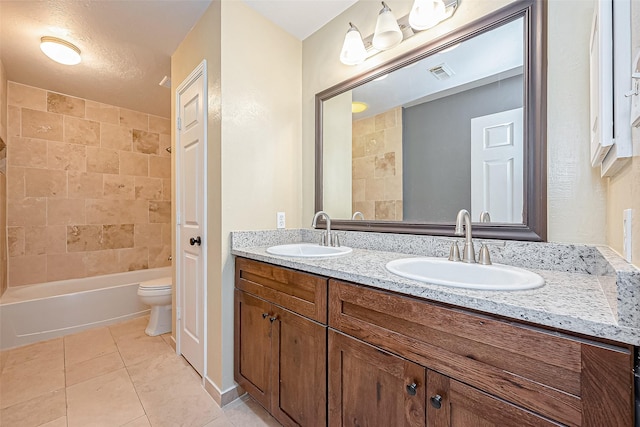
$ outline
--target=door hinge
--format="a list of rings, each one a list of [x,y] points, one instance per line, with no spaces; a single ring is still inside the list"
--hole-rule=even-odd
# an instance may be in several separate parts
[[[176,212],[176,224],[179,225],[181,224],[181,217],[180,212]]]
[[[181,309],[182,308],[178,307],[176,309],[176,320],[180,320],[181,318]]]
[[[181,130],[181,119],[179,116],[177,119],[177,126],[178,130]]]

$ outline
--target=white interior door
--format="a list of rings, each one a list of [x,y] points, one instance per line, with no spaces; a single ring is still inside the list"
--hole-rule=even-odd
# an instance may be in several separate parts
[[[179,337],[178,339],[179,351],[200,374],[204,374],[205,346],[205,327],[206,235],[205,221],[206,215],[206,200],[205,196],[206,176],[205,160],[206,144],[206,65],[204,61],[177,89],[177,113],[178,129],[176,143],[178,151],[176,160],[178,164],[176,176],[178,209],[177,216],[177,239],[179,259],[177,268],[179,317],[177,321]]]
[[[523,193],[523,108],[515,109],[471,119],[471,213],[473,221],[478,221],[482,211],[489,211],[492,222],[522,223]]]

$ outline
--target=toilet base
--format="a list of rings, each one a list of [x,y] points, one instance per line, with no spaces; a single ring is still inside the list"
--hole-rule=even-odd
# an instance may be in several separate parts
[[[151,308],[149,323],[145,331],[145,333],[150,336],[155,336],[171,332],[172,328],[171,322],[172,320],[172,309],[171,305],[159,306],[154,304]]]

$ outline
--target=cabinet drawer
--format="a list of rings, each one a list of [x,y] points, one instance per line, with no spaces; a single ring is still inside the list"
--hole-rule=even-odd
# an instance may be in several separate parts
[[[414,361],[434,370],[567,425],[631,425],[633,401],[632,384],[632,358],[630,348],[607,347],[543,330],[461,310],[446,307],[425,301],[331,279],[329,293],[329,326],[333,328]],[[599,391],[605,394],[614,394],[616,398],[596,396]],[[596,409],[609,412],[605,415],[596,415]],[[607,421],[599,424],[594,421],[603,419]],[[601,365],[608,366],[605,373]]]
[[[327,324],[327,278],[271,265],[243,258],[236,258],[236,288],[255,295],[294,312],[324,324]]]

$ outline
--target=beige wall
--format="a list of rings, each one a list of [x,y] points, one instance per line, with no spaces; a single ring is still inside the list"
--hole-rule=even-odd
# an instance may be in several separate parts
[[[600,168],[591,168],[590,163],[589,88],[589,39],[594,3],[590,0],[551,0],[549,4],[548,83],[547,119],[548,167],[548,240],[556,242],[606,244],[606,184],[600,177]]]
[[[8,82],[7,195],[8,199],[7,222],[9,265],[9,286],[22,285],[158,267],[169,265],[170,243],[170,157],[164,149],[170,142],[170,120],[20,84]]]
[[[402,108],[398,107],[371,117],[353,121],[352,149],[353,163],[353,211],[361,211],[366,219],[402,221],[403,215],[403,202],[402,173],[403,169],[402,136]]]
[[[640,128],[633,128],[632,132],[633,142],[633,151],[634,155],[629,163],[624,167],[622,171],[608,182],[607,207],[607,244],[619,253],[623,255],[623,241],[622,224],[623,210],[633,208],[632,233],[632,263],[640,268]],[[640,50],[640,2],[631,1],[632,13],[631,19],[632,25],[632,59]]]
[[[207,59],[209,68],[208,205],[208,267],[207,376],[222,393],[233,387],[233,307],[234,265],[230,250],[230,231],[275,228],[276,212],[283,211],[287,214],[287,228],[300,227],[300,188],[301,43],[241,2],[214,2],[172,56],[172,78],[178,85],[203,58]],[[252,31],[237,31],[248,27]]]
[[[226,386],[222,384],[222,333],[223,327],[220,313],[222,304],[221,295],[222,250],[221,209],[221,95],[221,6],[220,1],[213,1],[194,27],[172,55],[171,65],[172,85],[172,122],[175,122],[176,115],[175,106],[175,90],[203,60],[207,61],[208,128],[207,143],[207,157],[206,164],[208,181],[207,186],[207,225],[205,235],[207,250],[207,268],[208,272],[207,287],[207,355],[205,375],[223,392]],[[175,135],[172,135],[172,146],[175,147]],[[175,291],[173,297],[173,305],[176,306]],[[175,325],[175,311],[173,309],[173,324]],[[173,179],[172,188],[175,188],[175,173]],[[229,329],[233,330],[232,325],[224,325]],[[171,169],[175,172],[175,160]],[[175,217],[172,217],[172,225],[175,225]],[[175,240],[175,226],[172,232]],[[175,196],[172,200],[175,207]]]
[[[588,82],[588,41],[593,1],[573,0],[549,0],[548,104],[548,240],[557,242],[605,244],[606,204],[606,189],[598,170],[591,168],[589,163]],[[359,27],[365,37],[373,32],[378,7],[367,1],[360,1],[305,40],[303,48],[303,218],[313,216],[314,177],[313,172],[314,150],[314,95],[318,92],[359,74],[455,28],[508,4],[511,0],[499,1],[463,2],[454,16],[433,29],[422,32],[393,50],[381,53],[358,66],[345,66],[337,60],[349,20]],[[398,17],[408,13],[412,1],[401,1],[392,7]]]

